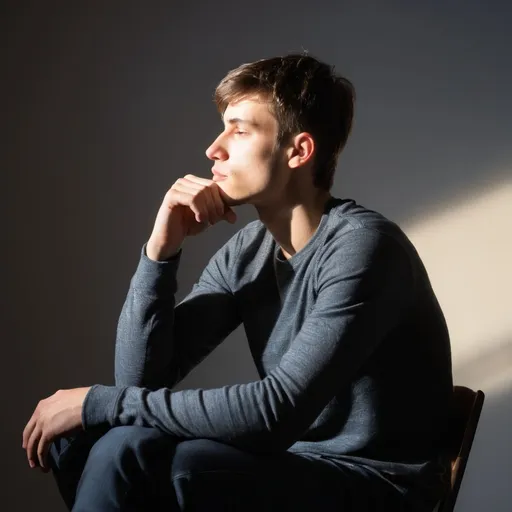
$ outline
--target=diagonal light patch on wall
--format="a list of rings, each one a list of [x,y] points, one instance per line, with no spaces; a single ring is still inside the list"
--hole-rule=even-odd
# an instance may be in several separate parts
[[[512,382],[512,181],[497,184],[470,197],[460,200],[441,211],[436,212],[409,226],[403,227],[417,248],[428,270],[433,286],[446,316],[451,336],[455,383],[486,389],[509,386]]]

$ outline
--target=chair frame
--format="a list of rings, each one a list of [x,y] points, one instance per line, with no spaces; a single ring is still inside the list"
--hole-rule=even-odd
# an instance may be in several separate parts
[[[485,398],[485,394],[480,390],[475,391],[464,386],[454,386],[454,429],[451,433],[450,445],[451,467],[451,477],[450,488],[446,496],[440,501],[434,512],[453,512],[468,460],[479,421]]]

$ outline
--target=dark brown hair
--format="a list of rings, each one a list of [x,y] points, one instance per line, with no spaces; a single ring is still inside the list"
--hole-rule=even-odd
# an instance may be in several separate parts
[[[215,91],[214,100],[222,116],[229,103],[253,94],[257,94],[269,99],[271,112],[277,119],[279,128],[277,144],[281,145],[297,134],[307,130],[314,138],[316,146],[314,172],[314,186],[327,190],[331,188],[339,154],[345,145],[351,130],[354,110],[355,92],[353,85],[349,80],[334,73],[334,68],[306,54],[291,54],[286,56],[259,60],[251,63],[246,63],[231,71],[222,79]]]

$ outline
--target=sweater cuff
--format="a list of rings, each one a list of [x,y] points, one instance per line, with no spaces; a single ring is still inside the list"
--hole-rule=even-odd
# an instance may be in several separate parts
[[[107,386],[96,384],[91,387],[85,397],[82,410],[82,424],[85,431],[96,426],[108,425],[113,427],[115,417],[114,413],[118,402],[125,389],[113,386]]]
[[[138,291],[153,296],[162,297],[173,297],[177,290],[177,280],[176,278],[182,252],[181,247],[176,254],[167,260],[159,261],[155,261],[149,258],[146,253],[146,249],[147,243],[145,243],[141,250],[141,254],[137,269],[131,280],[131,286]]]

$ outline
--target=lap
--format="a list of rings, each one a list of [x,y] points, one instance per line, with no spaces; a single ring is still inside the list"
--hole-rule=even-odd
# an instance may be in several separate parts
[[[197,439],[180,442],[177,446],[172,464],[171,479],[180,499],[181,485],[193,496],[194,504],[199,511],[213,502],[220,508],[238,510],[235,506],[246,505],[239,510],[279,511],[287,509],[298,511],[311,511],[315,509],[326,511],[400,510],[403,498],[399,491],[373,474],[351,465],[336,467],[318,457],[285,452],[268,455],[255,454],[213,440]]]
[[[58,441],[52,450],[55,469],[70,473],[71,481],[77,481],[86,462],[96,453],[108,460],[111,455],[118,456],[126,449],[138,449],[144,445],[143,456],[158,459],[159,470],[168,474],[160,474],[158,480],[166,487],[161,489],[162,498],[187,504],[187,508],[199,510],[211,510],[280,511],[285,509],[310,511],[316,509],[326,511],[376,510],[400,510],[401,496],[393,487],[375,476],[353,467],[335,467],[318,457],[287,452],[272,454],[256,454],[214,440],[202,439],[185,440],[170,436],[156,429],[141,427],[116,427],[105,431],[83,432],[72,439]]]

